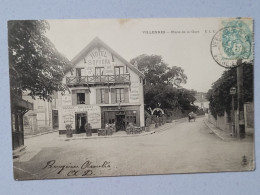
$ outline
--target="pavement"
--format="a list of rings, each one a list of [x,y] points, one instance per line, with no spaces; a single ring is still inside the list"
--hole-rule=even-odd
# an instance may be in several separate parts
[[[26,139],[34,137],[43,135],[56,132],[60,131],[57,129],[53,129],[55,130],[52,130],[40,133],[30,135],[26,135],[25,134],[24,139]]]
[[[126,134],[126,132],[124,131],[120,131],[116,132],[109,136],[98,136],[98,134],[96,133],[92,133],[92,136],[86,136],[86,133],[75,134],[74,133],[72,137],[67,137],[66,134],[59,135],[59,140],[68,141],[72,140],[89,139],[96,139],[109,138],[128,137],[132,137],[143,136],[152,134],[160,132],[166,130],[176,124],[187,121],[187,117],[183,118],[175,120],[171,123],[165,123],[165,124],[160,126],[157,128],[155,128],[155,124],[152,124],[149,131],[144,131],[139,134]]]
[[[224,141],[254,141],[254,137],[251,135],[246,135],[245,138],[242,139],[237,137],[232,136],[232,134],[228,132],[222,130],[218,128],[207,120],[207,118],[204,118],[203,120],[205,124],[210,130],[213,133],[220,139]]]
[[[248,139],[241,141],[224,141],[218,138],[204,122],[203,118],[199,118],[194,122],[189,122],[185,119],[174,124],[166,124],[157,129],[155,133],[142,136],[131,136],[117,137],[114,139],[80,139],[65,141],[60,138],[57,132],[30,138],[25,140],[26,149],[26,153],[22,156],[14,160],[14,178],[18,180],[59,178],[92,177],[129,175],[163,174],[178,173],[188,173],[230,171],[250,171],[255,169],[254,152],[254,142]]]

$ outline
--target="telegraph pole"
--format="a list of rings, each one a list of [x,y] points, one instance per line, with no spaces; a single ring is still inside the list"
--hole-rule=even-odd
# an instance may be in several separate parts
[[[237,62],[237,97],[238,102],[237,103],[238,127],[238,134],[240,138],[244,138],[245,136],[245,130],[244,113],[244,100],[243,83],[243,68],[242,59],[239,59]]]

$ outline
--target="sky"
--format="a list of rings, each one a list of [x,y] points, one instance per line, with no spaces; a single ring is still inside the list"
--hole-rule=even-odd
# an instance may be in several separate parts
[[[207,92],[211,87],[212,83],[216,81],[221,75],[225,69],[216,63],[212,57],[210,51],[210,44],[214,35],[220,28],[220,19],[215,18],[171,19],[154,19],[99,19],[77,20],[48,20],[50,26],[50,30],[46,34],[54,44],[59,51],[70,60],[74,57],[90,42],[97,36],[102,40],[120,55],[128,61],[142,54],[155,55],[160,55],[169,66],[178,66],[183,69],[188,78],[186,83],[181,86],[188,89],[193,89],[200,92]],[[153,34],[151,31],[160,31],[160,33]]]

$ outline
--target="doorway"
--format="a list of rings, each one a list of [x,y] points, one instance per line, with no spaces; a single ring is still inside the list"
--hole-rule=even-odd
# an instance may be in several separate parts
[[[58,114],[58,110],[52,110],[52,117],[53,129],[58,129],[59,127]]]
[[[124,132],[125,128],[125,114],[123,113],[118,113],[120,114],[116,114],[116,131],[118,131],[123,130]]]
[[[85,132],[85,124],[88,122],[87,117],[87,113],[76,113],[75,116],[76,133],[81,133]]]

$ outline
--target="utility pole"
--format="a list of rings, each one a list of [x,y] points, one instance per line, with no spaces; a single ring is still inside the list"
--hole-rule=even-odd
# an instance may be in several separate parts
[[[237,97],[238,102],[237,106],[238,122],[238,134],[240,138],[244,138],[245,136],[245,130],[244,113],[244,101],[243,84],[243,68],[242,59],[239,59],[237,62]]]
[[[237,133],[235,129],[235,117],[234,113],[235,115],[234,108],[234,96],[236,93],[236,89],[237,88],[233,87],[230,89],[230,93],[232,97],[232,111],[231,115],[232,125],[232,136],[237,137]]]

